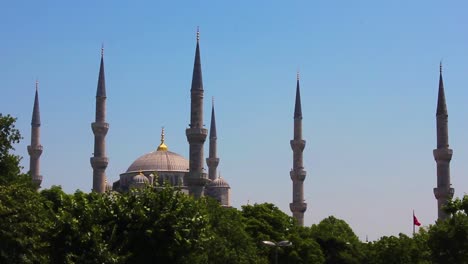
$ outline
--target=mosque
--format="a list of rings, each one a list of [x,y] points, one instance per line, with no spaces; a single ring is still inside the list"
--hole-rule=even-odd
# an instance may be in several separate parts
[[[106,171],[109,161],[106,151],[106,135],[109,129],[109,125],[106,121],[106,89],[104,65],[104,53],[102,48],[96,95],[96,104],[95,119],[91,126],[94,137],[94,150],[90,162],[93,169],[93,191],[101,193],[108,191],[126,192],[133,188],[139,188],[150,185],[160,189],[166,184],[178,187],[184,192],[195,197],[209,196],[215,199],[223,206],[230,207],[231,188],[227,181],[218,174],[217,169],[220,160],[217,154],[217,137],[214,102],[211,109],[211,120],[209,130],[204,127],[203,103],[204,95],[200,50],[200,37],[198,29],[191,88],[190,90],[191,96],[190,123],[185,132],[189,146],[189,159],[177,153],[170,151],[165,141],[164,127],[161,132],[161,142],[156,150],[142,155],[132,162],[126,171],[121,173],[118,180],[113,183],[107,181]],[[290,174],[293,184],[293,201],[290,206],[294,216],[303,225],[303,217],[307,206],[304,202],[303,185],[305,174],[302,158],[302,153],[306,143],[302,138],[302,116],[298,75],[294,116],[294,139],[290,141],[294,156],[293,169]],[[30,173],[35,184],[40,187],[42,180],[39,169],[41,156],[43,148],[40,142],[40,116],[37,83],[33,111],[31,137],[31,145],[27,147],[30,158]],[[208,157],[204,159],[204,145],[208,138]],[[205,162],[208,169],[204,168]]]
[[[188,160],[181,155],[170,151],[164,140],[164,128],[161,134],[161,143],[155,151],[142,155],[133,162],[126,171],[120,174],[120,178],[112,184],[107,182],[106,171],[109,162],[106,152],[105,138],[110,126],[106,121],[106,93],[104,67],[104,55],[102,50],[96,96],[96,104],[95,121],[91,125],[94,136],[94,151],[90,161],[93,171],[93,191],[101,193],[111,190],[125,192],[132,188],[138,188],[148,185],[152,185],[161,188],[165,183],[180,187],[182,191],[197,198],[204,196],[209,196],[219,201],[221,205],[230,207],[230,200],[231,188],[226,180],[218,175],[217,168],[220,160],[217,154],[217,137],[214,104],[212,107],[209,134],[207,129],[203,125],[203,102],[204,94],[200,54],[199,35],[197,30],[197,38],[191,88],[191,99],[190,122],[189,126],[186,130],[186,135],[189,146],[189,156]],[[450,163],[453,151],[449,148],[448,139],[448,118],[442,74],[442,66],[440,66],[440,74],[437,109],[436,114],[437,147],[433,152],[434,158],[437,164],[437,187],[433,189],[437,202],[438,218],[443,219],[447,217],[442,208],[453,196],[454,192],[450,182]],[[294,137],[290,142],[293,153],[293,167],[290,172],[293,188],[290,209],[294,218],[303,226],[304,220],[304,213],[307,208],[304,198],[303,184],[306,177],[306,172],[303,165],[303,152],[306,143],[302,136],[302,115],[299,80],[299,74],[297,78],[294,112]],[[33,110],[31,128],[31,143],[28,147],[28,152],[30,156],[30,173],[33,181],[39,188],[42,181],[40,173],[40,158],[43,148],[40,142],[40,116],[37,83]],[[209,150],[208,157],[204,160],[204,143],[209,137]],[[204,168],[204,161],[209,169],[207,173]]]

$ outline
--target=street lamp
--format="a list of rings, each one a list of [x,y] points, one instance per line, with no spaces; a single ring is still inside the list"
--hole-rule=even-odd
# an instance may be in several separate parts
[[[266,241],[262,241],[263,244],[270,247],[275,247],[275,264],[279,263],[278,262],[278,249],[281,247],[287,247],[292,246],[292,242],[285,240],[283,241],[278,242]]]

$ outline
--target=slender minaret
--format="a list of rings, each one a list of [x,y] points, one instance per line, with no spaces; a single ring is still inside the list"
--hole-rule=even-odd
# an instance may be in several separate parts
[[[40,114],[38,92],[38,81],[36,81],[36,88],[35,97],[32,116],[31,129],[31,144],[27,147],[30,158],[30,174],[32,178],[32,181],[39,189],[42,182],[42,177],[40,174],[40,157],[43,151],[43,147],[40,143],[40,124],[41,126],[40,118]]]
[[[203,196],[204,191],[204,187],[208,180],[203,167],[204,160],[203,149],[207,134],[207,130],[203,126],[203,96],[204,92],[203,87],[199,45],[199,31],[197,28],[197,40],[195,57],[191,89],[191,117],[189,126],[186,130],[186,134],[189,145],[189,171],[186,175],[184,181],[189,190],[189,194],[197,198]]]
[[[95,136],[94,145],[94,155],[90,160],[93,170],[93,191],[95,192],[102,193],[106,191],[106,177],[105,173],[108,163],[108,158],[106,157],[105,138],[109,128],[109,124],[106,121],[106,94],[104,70],[104,63],[103,56],[104,50],[102,47],[101,52],[101,58],[96,97],[96,111],[95,122],[91,124],[92,130]]]
[[[296,95],[294,115],[294,139],[290,141],[291,147],[293,151],[293,168],[290,173],[290,176],[293,183],[293,201],[290,205],[290,210],[292,211],[294,219],[297,219],[299,225],[302,226],[304,225],[304,213],[307,209],[307,205],[304,201],[304,197],[303,184],[306,176],[306,172],[303,166],[303,151],[305,147],[306,142],[302,137],[302,119],[301,100],[300,96],[299,73],[297,73],[297,80]]]
[[[211,122],[210,126],[209,143],[209,156],[206,160],[208,167],[208,176],[211,181],[214,181],[217,177],[217,168],[219,163],[219,159],[217,156],[217,140],[216,125],[215,116],[214,103],[214,99],[213,97],[212,103]]]
[[[437,165],[437,188],[434,188],[434,194],[437,200],[438,206],[438,220],[445,220],[448,216],[442,209],[453,196],[455,190],[451,188],[450,179],[450,162],[453,154],[453,150],[449,148],[448,137],[448,115],[445,96],[442,73],[442,62],[440,65],[440,74],[439,81],[438,100],[436,114],[437,140],[437,148],[432,151]]]

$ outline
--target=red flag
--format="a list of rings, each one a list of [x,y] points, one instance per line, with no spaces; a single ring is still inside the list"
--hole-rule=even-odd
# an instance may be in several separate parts
[[[418,220],[416,216],[413,214],[413,225],[420,226],[421,226],[421,224]]]

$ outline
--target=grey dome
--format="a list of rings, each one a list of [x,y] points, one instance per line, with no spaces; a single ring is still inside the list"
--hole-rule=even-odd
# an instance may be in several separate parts
[[[139,174],[133,177],[133,182],[137,184],[148,184],[149,182],[148,178],[146,177],[142,174]]]
[[[189,168],[189,161],[180,155],[176,153],[169,151],[160,151],[162,150],[148,153],[140,157],[133,162],[127,170],[126,172],[151,171],[151,172],[158,171],[168,171],[183,172],[187,172]]]
[[[230,188],[229,184],[224,179],[220,177],[219,177],[208,184],[209,187],[226,188]]]

